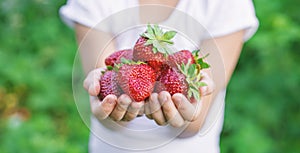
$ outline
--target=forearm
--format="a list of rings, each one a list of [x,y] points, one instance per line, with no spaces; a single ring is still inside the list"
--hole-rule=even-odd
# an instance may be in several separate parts
[[[201,50],[205,50],[209,52],[210,54],[208,58],[208,59],[212,59],[208,62],[211,63],[212,69],[216,69],[215,70],[216,73],[218,71],[226,73],[221,75],[211,74],[215,76],[212,77],[216,79],[215,81],[219,80],[223,80],[218,85],[216,82],[216,86],[217,90],[221,90],[225,88],[229,82],[232,74],[233,73],[239,58],[242,49],[243,43],[244,30],[242,30],[228,35],[207,40],[204,41],[201,46]],[[222,77],[224,76],[226,78],[219,78],[217,77]],[[222,61],[218,60],[221,59]],[[220,70],[223,69],[225,70]]]
[[[110,40],[112,40],[112,36],[110,34],[93,29],[90,28],[80,24],[76,23],[75,26],[76,36],[79,47],[79,51],[82,64],[85,74],[86,74],[92,70],[99,67],[105,67],[104,59],[113,52],[115,51],[114,43]]]
[[[226,36],[225,36],[212,39],[204,41],[202,45],[201,45],[203,50],[207,50],[213,53],[209,56],[221,56],[224,65],[225,79],[219,78],[218,79],[222,81],[217,81],[215,82],[216,86],[214,92],[216,93],[214,94],[203,97],[202,105],[200,114],[194,122],[189,123],[189,124],[185,130],[183,131],[179,137],[189,137],[195,135],[201,128],[205,121],[207,114],[212,103],[213,95],[216,95],[219,91],[224,89],[227,85],[235,68],[240,55],[240,54],[243,44],[244,29],[240,31]],[[221,62],[219,61],[209,61],[212,62]],[[216,64],[212,64],[212,68],[215,68],[213,67]],[[218,77],[214,77],[212,78],[216,78]]]

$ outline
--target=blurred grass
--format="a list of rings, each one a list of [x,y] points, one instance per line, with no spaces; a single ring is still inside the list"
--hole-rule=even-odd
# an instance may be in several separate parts
[[[29,0],[25,1],[11,0],[2,0],[0,4],[0,27],[1,31],[0,40],[0,149],[2,153],[47,152],[51,153],[62,152],[87,152],[88,135],[89,131],[83,123],[78,113],[72,96],[71,75],[73,60],[76,49],[76,45],[73,32],[62,23],[58,16],[58,9],[66,1],[54,0]],[[295,0],[282,1],[278,0],[254,0],[260,22],[260,27],[255,37],[246,43],[236,70],[230,83],[228,89],[224,128],[221,139],[221,148],[223,153],[246,153],[250,152],[259,153],[295,153],[299,151],[300,138],[300,102],[300,71],[299,67],[300,53],[300,32],[299,1]]]

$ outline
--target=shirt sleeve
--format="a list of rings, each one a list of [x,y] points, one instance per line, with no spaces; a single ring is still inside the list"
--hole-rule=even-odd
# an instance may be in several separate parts
[[[255,14],[255,10],[253,4],[251,0],[213,0],[211,1],[207,2],[212,4],[209,5],[207,17],[209,19],[207,27],[207,29],[209,33],[212,37],[217,37],[226,35],[241,30],[246,30],[245,36],[244,37],[244,41],[246,41],[253,36],[253,35],[256,31],[258,27],[258,20]]]
[[[100,21],[109,16],[109,7],[102,7],[105,6],[109,6],[109,1],[95,0],[68,0],[66,4],[60,8],[59,13],[61,18],[68,26],[73,27],[75,22],[76,22],[89,27],[93,27],[97,25]]]
[[[97,17],[96,16],[95,12],[96,13],[92,7],[94,5],[89,5],[91,4],[93,0],[88,0],[84,2],[80,0],[68,0],[66,4],[60,8],[59,12],[60,16],[62,19],[68,26],[73,27],[75,22],[77,22],[84,25],[89,27],[93,27],[96,23],[95,18],[104,18],[104,15],[102,14],[97,13]]]

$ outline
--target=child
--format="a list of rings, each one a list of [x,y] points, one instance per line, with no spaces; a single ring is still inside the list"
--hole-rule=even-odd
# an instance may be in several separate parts
[[[219,136],[222,127],[224,108],[225,89],[239,56],[243,42],[251,37],[256,30],[258,24],[251,1],[247,0],[192,0],[188,1],[178,0],[167,1],[163,0],[113,0],[109,1],[91,0],[69,0],[67,4],[61,8],[60,12],[65,22],[75,28],[77,39],[81,44],[79,49],[84,70],[87,75],[83,85],[90,95],[90,101],[92,114],[89,148],[90,153],[103,152],[179,152],[194,152],[219,153]],[[195,105],[189,102],[187,98],[180,94],[171,95],[167,92],[153,93],[147,101],[136,103],[127,95],[119,96],[109,95],[101,102],[97,99],[101,70],[105,67],[103,59],[116,50],[128,48],[132,48],[139,35],[145,29],[135,26],[147,23],[157,23],[176,29],[184,34],[179,34],[180,46],[193,47],[192,43],[185,41],[184,35],[190,36],[197,46],[208,50],[218,52],[211,55],[212,68],[216,67],[222,59],[224,66],[224,78],[212,71],[212,76],[205,72],[202,81],[207,83],[207,87],[202,87],[199,91],[204,98]],[[147,114],[140,118],[138,114]],[[98,56],[103,49],[102,55]],[[218,61],[217,55],[221,57]]]

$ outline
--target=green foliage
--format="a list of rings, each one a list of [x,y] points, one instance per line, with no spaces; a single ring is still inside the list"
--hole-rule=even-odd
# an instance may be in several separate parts
[[[226,103],[225,122],[224,128],[221,139],[222,152],[239,153],[246,153],[250,152],[261,153],[294,153],[299,151],[300,138],[300,115],[299,111],[300,105],[300,71],[299,67],[300,53],[300,21],[298,9],[299,1],[291,0],[286,1],[254,0],[258,17],[260,21],[260,26],[257,33],[250,41],[246,43],[236,70],[230,83],[227,91],[228,94]]]
[[[65,26],[61,21],[58,15],[58,9],[65,1],[53,0],[40,1],[34,0],[21,1],[13,0],[5,0],[0,2],[0,26],[1,30],[0,41],[0,142],[0,150],[4,153],[14,153],[21,152],[25,153],[40,152],[46,152],[53,153],[64,152],[77,153],[87,152],[87,144],[89,131],[83,123],[78,113],[73,99],[72,90],[72,66],[75,53],[76,47],[73,31]]]
[[[76,48],[73,32],[62,23],[58,15],[58,9],[66,1],[54,0],[28,0],[24,1],[14,0],[1,0],[0,5],[0,27],[1,31],[0,40],[0,149],[2,153],[36,153],[43,152],[50,153],[63,152],[78,153],[87,152],[89,131],[83,123],[75,106],[72,94],[71,77],[72,66]],[[221,151],[228,153],[295,153],[299,151],[300,138],[300,115],[299,111],[300,74],[299,64],[300,58],[300,31],[299,0],[287,0],[283,1],[275,0],[254,0],[260,24],[257,34],[246,44],[235,72],[228,88],[224,128],[221,139]],[[169,33],[164,36],[170,38],[173,34]]]

